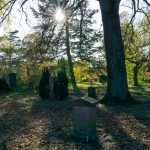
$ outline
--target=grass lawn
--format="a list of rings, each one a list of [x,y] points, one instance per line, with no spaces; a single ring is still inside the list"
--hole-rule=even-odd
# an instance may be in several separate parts
[[[97,116],[97,131],[98,139],[93,142],[87,143],[81,140],[75,139],[72,134],[73,126],[73,122],[72,118],[73,114],[73,109],[75,98],[75,96],[71,95],[65,100],[61,101],[53,100],[47,100],[43,101],[36,95],[29,92],[17,93],[10,93],[6,95],[1,95],[0,98],[0,150],[36,150],[77,150],[143,150],[150,150],[150,85],[144,85],[136,88],[131,86],[130,89],[131,92],[135,98],[143,103],[129,106],[108,106],[97,104],[96,112]],[[105,86],[94,83],[99,98],[103,96],[105,92]],[[88,83],[84,84],[79,84],[79,87],[83,89],[84,93],[89,85]]]

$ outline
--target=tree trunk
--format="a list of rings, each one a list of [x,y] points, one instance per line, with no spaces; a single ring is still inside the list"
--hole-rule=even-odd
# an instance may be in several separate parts
[[[134,74],[133,75],[134,86],[138,86],[139,85],[138,80],[138,75],[139,69],[137,65],[135,65],[133,69]]]
[[[78,88],[76,82],[73,69],[73,65],[71,56],[70,52],[70,48],[69,35],[69,30],[67,24],[66,26],[66,48],[68,60],[69,69],[70,73],[70,79],[73,89],[73,90],[76,94],[78,92]]]
[[[124,50],[122,40],[120,25],[119,12],[118,14],[119,8],[120,0],[99,0],[101,9],[102,17],[104,32],[104,41],[106,54],[107,66],[107,73],[108,77],[107,84],[107,89],[106,94],[101,102],[106,103],[121,103],[119,104],[132,102],[132,98],[129,92],[127,81],[127,76],[126,72],[125,61]]]

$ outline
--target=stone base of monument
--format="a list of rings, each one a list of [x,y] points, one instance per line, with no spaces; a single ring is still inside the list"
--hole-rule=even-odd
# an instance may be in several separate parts
[[[79,99],[74,107],[73,114],[73,133],[74,137],[81,139],[83,139],[87,142],[88,142],[97,138],[96,129],[96,110],[95,106],[91,104],[88,102],[80,100]]]

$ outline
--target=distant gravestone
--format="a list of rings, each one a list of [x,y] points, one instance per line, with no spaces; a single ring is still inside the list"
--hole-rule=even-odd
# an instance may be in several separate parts
[[[73,112],[73,133],[75,137],[83,139],[88,142],[88,141],[93,140],[97,137],[96,132],[96,110],[95,105],[83,100],[83,99],[79,98],[81,99],[78,99],[75,103],[74,109]]]
[[[95,98],[96,98],[96,91],[95,87],[88,87],[88,97]]]

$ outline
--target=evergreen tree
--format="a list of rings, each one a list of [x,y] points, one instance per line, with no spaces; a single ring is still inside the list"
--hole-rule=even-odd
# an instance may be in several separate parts
[[[49,98],[49,91],[50,93],[49,84],[49,72],[48,68],[44,68],[42,72],[42,76],[40,81],[39,90],[39,95],[42,99],[46,99]]]
[[[10,90],[9,86],[7,82],[4,78],[0,78],[0,92],[8,92]]]
[[[58,71],[57,76],[55,79],[54,86],[54,93],[56,98],[59,99],[65,99],[68,95],[68,80],[65,69],[62,71]]]
[[[79,16],[74,17],[73,20],[74,22],[72,30],[71,38],[71,42],[72,52],[75,56],[76,57],[82,60],[90,61],[90,58],[93,56],[98,55],[96,56],[100,55],[101,52],[102,54],[103,47],[103,43],[102,38],[103,40],[103,35],[101,31],[100,32],[100,28],[98,29],[94,29],[93,26],[96,21],[95,19],[94,21],[94,15],[98,13],[98,10],[85,9],[84,12],[84,14],[81,13],[81,18],[79,18]],[[83,18],[82,16],[83,14]],[[82,25],[81,23],[82,21]]]
[[[16,89],[17,87],[16,73],[9,73],[9,84],[11,89]]]

